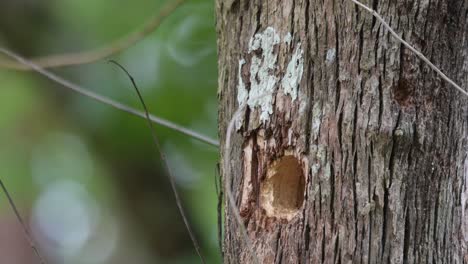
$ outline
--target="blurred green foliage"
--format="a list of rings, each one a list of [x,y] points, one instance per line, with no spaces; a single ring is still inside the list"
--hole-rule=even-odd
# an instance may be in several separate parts
[[[0,177],[9,188],[22,213],[28,216],[40,248],[52,263],[192,263],[198,260],[178,212],[168,181],[151,140],[150,133],[144,120],[116,110],[71,92],[33,73],[0,69]],[[216,88],[217,84],[216,55],[216,43],[213,2],[204,0],[191,0],[164,21],[160,28],[134,46],[112,58],[123,64],[134,76],[152,113],[215,138],[217,134]],[[37,56],[86,50],[100,47],[137,29],[164,5],[164,1],[144,0],[95,1],[91,0],[53,0],[43,1],[21,0],[0,1],[0,45],[30,56]],[[216,208],[217,200],[214,185],[215,168],[218,157],[217,149],[160,126],[156,130],[175,176],[191,223],[211,264],[220,262],[217,238]],[[140,104],[127,77],[113,66],[102,60],[92,64],[56,69],[56,73],[91,90],[140,109]],[[17,253],[3,246],[11,237],[0,237],[0,255],[10,254],[15,263],[38,263],[34,257],[15,256],[31,254],[27,245]],[[5,198],[0,198],[1,218],[13,218]],[[0,229],[18,228],[17,223],[0,221]],[[82,226],[81,235],[77,235],[77,226]],[[54,208],[60,208],[59,212],[49,211]]]

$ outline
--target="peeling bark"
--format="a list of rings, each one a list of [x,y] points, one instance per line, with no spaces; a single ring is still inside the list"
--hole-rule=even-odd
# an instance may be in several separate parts
[[[219,132],[224,154],[227,124],[242,101],[248,104],[233,136],[228,167],[221,168],[223,179],[230,179],[240,212],[257,255],[262,263],[467,263],[468,223],[468,116],[467,99],[444,82],[427,66],[392,37],[373,17],[356,7],[351,1],[339,0],[321,2],[306,0],[279,1],[216,0],[219,66]],[[461,0],[433,1],[426,0],[404,1],[375,1],[366,3],[379,12],[392,28],[425,54],[451,78],[464,87],[468,82],[468,2]],[[252,263],[230,208],[225,205],[224,263]],[[305,184],[304,192],[298,191],[301,177],[283,176],[298,171],[290,168],[276,167],[281,159],[289,156],[295,158],[283,166],[300,166]],[[271,207],[287,204],[290,211]],[[271,185],[271,175],[279,175],[278,181]],[[287,193],[294,193],[296,198],[289,197]]]

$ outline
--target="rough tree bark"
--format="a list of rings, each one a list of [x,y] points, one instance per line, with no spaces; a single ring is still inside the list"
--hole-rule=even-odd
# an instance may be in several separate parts
[[[467,263],[468,213],[466,202],[468,194],[468,122],[467,99],[443,81],[413,54],[394,39],[372,16],[356,6],[349,0],[271,0],[216,0],[219,64],[219,132],[224,154],[227,125],[240,104],[248,104],[241,117],[237,120],[230,151],[230,161],[222,169],[223,179],[232,179],[232,187],[238,207],[257,256],[262,263]],[[464,0],[405,0],[382,1],[364,2],[378,11],[395,30],[424,54],[452,79],[466,88],[468,78],[468,2]],[[252,263],[231,209],[225,204],[224,263]]]

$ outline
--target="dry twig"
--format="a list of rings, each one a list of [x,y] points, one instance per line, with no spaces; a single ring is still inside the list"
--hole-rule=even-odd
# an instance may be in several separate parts
[[[51,68],[86,64],[101,60],[116,54],[132,46],[148,35],[156,30],[160,26],[164,19],[174,12],[179,6],[185,2],[185,0],[177,0],[173,1],[169,0],[167,4],[162,8],[158,14],[152,17],[147,21],[142,29],[134,32],[103,47],[94,50],[65,54],[48,56],[29,60],[42,68]],[[28,65],[12,60],[0,60],[0,68],[5,68],[19,70],[33,70],[33,68]]]
[[[205,259],[201,253],[201,249],[197,240],[194,233],[191,228],[185,213],[179,194],[177,190],[176,185],[172,171],[169,165],[165,154],[162,149],[150,118],[149,111],[138,88],[134,79],[130,74],[124,67],[114,60],[110,60],[109,62],[115,64],[125,72],[130,79],[135,90],[142,105],[144,109],[149,128],[152,136],[153,142],[159,154],[161,160],[168,174],[168,176],[173,193],[175,197],[176,203],[187,230],[192,241],[194,247],[202,262],[202,263],[206,263]]]
[[[1,179],[0,180],[0,186],[2,190],[7,198],[8,202],[16,217],[21,227],[28,242],[34,253],[37,257],[39,260],[41,264],[46,264],[46,263],[34,241],[34,240],[26,224],[21,216],[21,215],[11,196],[6,187]]]
[[[145,113],[137,110],[131,107],[115,101],[109,98],[95,93],[69,81],[62,78],[32,62],[27,60],[20,56],[4,48],[0,47],[0,52],[14,59],[20,63],[26,65],[35,71],[55,82],[60,84],[73,91],[114,108],[131,114],[145,119]],[[213,139],[194,131],[153,115],[150,115],[150,120],[154,123],[158,124],[208,144],[215,146],[220,146],[217,140]]]

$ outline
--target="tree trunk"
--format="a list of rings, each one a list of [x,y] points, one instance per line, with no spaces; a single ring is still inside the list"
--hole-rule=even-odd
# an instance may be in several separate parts
[[[237,206],[258,259],[263,263],[467,263],[468,217],[468,167],[467,148],[468,122],[467,99],[445,82],[409,50],[403,46],[371,15],[348,0],[322,1],[296,0],[216,0],[219,62],[219,131],[222,144],[221,153],[229,146],[230,159],[222,168],[223,179],[230,179]],[[466,88],[468,80],[468,2],[464,0],[449,0],[381,1],[365,2],[380,13],[395,31],[411,43],[452,79]],[[252,259],[230,208],[225,203],[224,263],[252,263]],[[228,125],[238,106],[247,104],[237,121],[230,146],[224,145]]]

